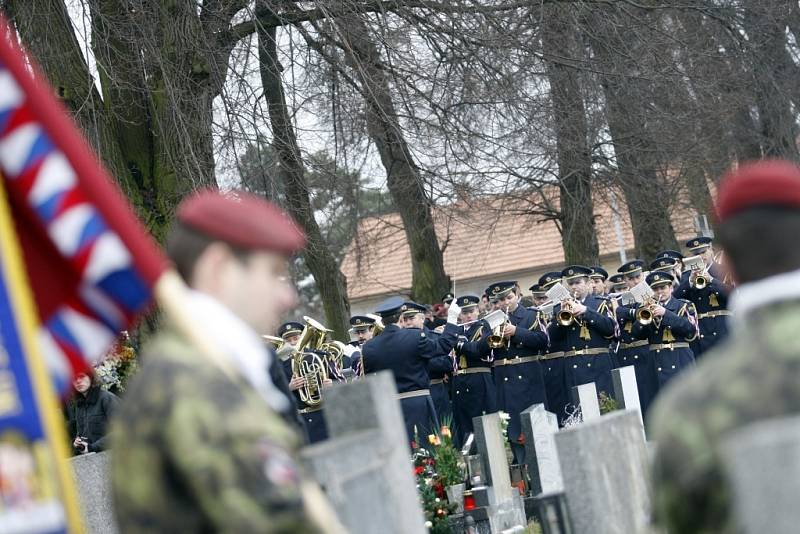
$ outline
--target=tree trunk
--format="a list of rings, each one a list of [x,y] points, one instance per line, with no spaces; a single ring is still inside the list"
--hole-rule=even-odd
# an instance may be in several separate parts
[[[606,116],[616,156],[620,184],[628,206],[634,236],[637,255],[643,259],[651,260],[660,250],[677,248],[677,242],[670,218],[669,206],[672,199],[658,171],[667,166],[658,160],[657,146],[647,128],[647,114],[646,105],[649,100],[648,86],[638,75],[639,67],[614,52],[625,49],[627,57],[637,57],[637,43],[628,31],[614,32],[620,27],[624,28],[618,12],[612,8],[597,12],[593,19],[595,32],[588,38],[600,64],[601,82],[604,91]],[[615,29],[610,26],[615,22],[619,25]]]
[[[97,153],[123,190],[133,201],[137,198],[139,191],[127,170],[116,136],[107,119],[103,101],[81,52],[79,43],[72,28],[64,0],[8,0],[5,6],[27,50],[34,57],[56,92]]]
[[[186,193],[198,187],[215,186],[212,135],[212,101],[221,89],[232,44],[223,45],[217,40],[219,20],[242,2],[235,1],[216,8],[214,23],[203,24],[194,4],[185,2],[145,3],[138,9],[130,9],[130,3],[120,0],[92,0],[88,2],[92,24],[92,50],[97,61],[102,98],[84,61],[63,0],[12,0],[8,6],[23,39],[137,210],[144,223],[157,239],[163,239],[171,220],[174,207]]]
[[[584,103],[580,90],[579,72],[575,69],[556,61],[547,61],[547,67],[556,136],[559,173],[560,201],[560,221],[562,241],[566,263],[592,266],[598,263],[599,251],[594,218],[591,183],[592,179],[591,156],[587,138],[587,127]],[[570,56],[578,52],[572,28],[564,18],[566,14],[562,6],[545,6],[543,10],[543,47],[545,58]]]
[[[786,25],[784,15],[788,16],[789,12],[777,9],[773,4],[751,0],[746,3],[744,22],[744,28],[748,35],[748,40],[751,56],[753,88],[760,118],[763,149],[765,156],[791,159],[797,161],[800,157],[795,139],[796,135],[795,117],[792,111],[791,90],[796,88],[796,82],[789,83],[792,78],[789,64],[793,62],[787,56],[785,31]]]
[[[285,187],[287,209],[303,228],[309,243],[302,254],[314,278],[322,299],[326,317],[326,326],[334,330],[336,339],[348,339],[349,311],[345,279],[327,245],[315,219],[305,179],[305,171],[290,115],[287,107],[280,73],[282,69],[277,56],[276,31],[275,27],[258,29],[260,74],[273,134],[273,145],[280,163],[278,172]]]
[[[438,302],[443,294],[449,290],[450,282],[444,270],[443,257],[437,238],[431,208],[431,202],[425,194],[422,176],[405,139],[392,97],[388,75],[375,43],[371,39],[368,28],[356,14],[340,18],[339,28],[348,56],[348,60],[361,84],[361,91],[365,99],[368,132],[379,153],[387,175],[387,184],[394,204],[400,213],[411,252],[412,268],[412,298],[419,302],[429,303]]]

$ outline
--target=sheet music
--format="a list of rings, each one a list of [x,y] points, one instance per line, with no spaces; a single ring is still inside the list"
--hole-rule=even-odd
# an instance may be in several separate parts
[[[552,315],[554,307],[556,303],[552,302],[549,303],[544,305],[536,309],[546,315]]]
[[[548,299],[555,303],[560,303],[561,301],[572,297],[572,295],[566,287],[559,282],[554,285],[545,293]]]
[[[626,291],[622,293],[621,293],[619,297],[619,300],[620,304],[625,305],[630,305],[635,303],[636,302],[634,297],[631,291]]]
[[[649,299],[653,298],[654,293],[646,281],[642,281],[631,289],[630,292],[632,295],[635,302],[640,304]]]
[[[503,324],[507,319],[506,313],[501,310],[495,310],[485,316],[483,319],[489,324],[490,328],[494,329]]]
[[[696,255],[684,259],[683,261],[685,270],[690,270],[705,271],[705,263],[702,257],[698,255]]]

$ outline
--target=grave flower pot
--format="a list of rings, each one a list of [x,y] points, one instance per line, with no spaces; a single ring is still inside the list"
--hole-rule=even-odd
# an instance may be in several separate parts
[[[463,483],[447,486],[446,489],[447,496],[449,503],[457,505],[457,508],[454,513],[458,514],[464,512],[464,493],[466,485]]]

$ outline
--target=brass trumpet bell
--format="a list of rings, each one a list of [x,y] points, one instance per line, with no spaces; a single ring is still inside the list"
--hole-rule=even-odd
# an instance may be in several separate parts
[[[489,347],[492,349],[500,349],[506,347],[506,339],[502,335],[502,326],[494,330],[492,334],[488,338],[487,342]]]
[[[570,310],[561,310],[558,314],[557,319],[558,323],[562,326],[566,327],[571,325],[575,321],[575,317],[574,313]]]
[[[575,321],[575,315],[572,309],[572,302],[570,299],[566,299],[562,301],[560,310],[556,317],[558,324],[564,327],[572,325]]]
[[[636,319],[641,325],[646,326],[652,323],[654,318],[653,312],[649,306],[643,306],[638,309],[636,313]]]
[[[694,287],[697,289],[703,289],[708,286],[709,281],[707,277],[703,275],[699,275],[695,278]]]

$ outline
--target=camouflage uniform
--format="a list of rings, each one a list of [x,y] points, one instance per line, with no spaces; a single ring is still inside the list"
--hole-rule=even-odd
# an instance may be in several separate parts
[[[800,329],[800,301],[784,301],[770,304],[753,310],[747,317],[746,325],[737,329],[705,355],[695,370],[677,379],[663,394],[652,409],[650,436],[658,443],[654,466],[655,512],[657,522],[673,533],[738,533],[732,516],[730,490],[725,480],[720,455],[720,442],[729,431],[759,420],[800,412],[800,390],[797,386],[797,377],[800,372],[800,350],[797,343],[797,333]]]
[[[122,532],[317,532],[304,510],[300,490],[300,475],[294,458],[300,439],[280,416],[270,409],[261,396],[243,380],[236,382],[198,356],[196,350],[167,328],[155,339],[144,357],[144,365],[130,385],[112,428],[113,459],[112,480],[117,517]]]

